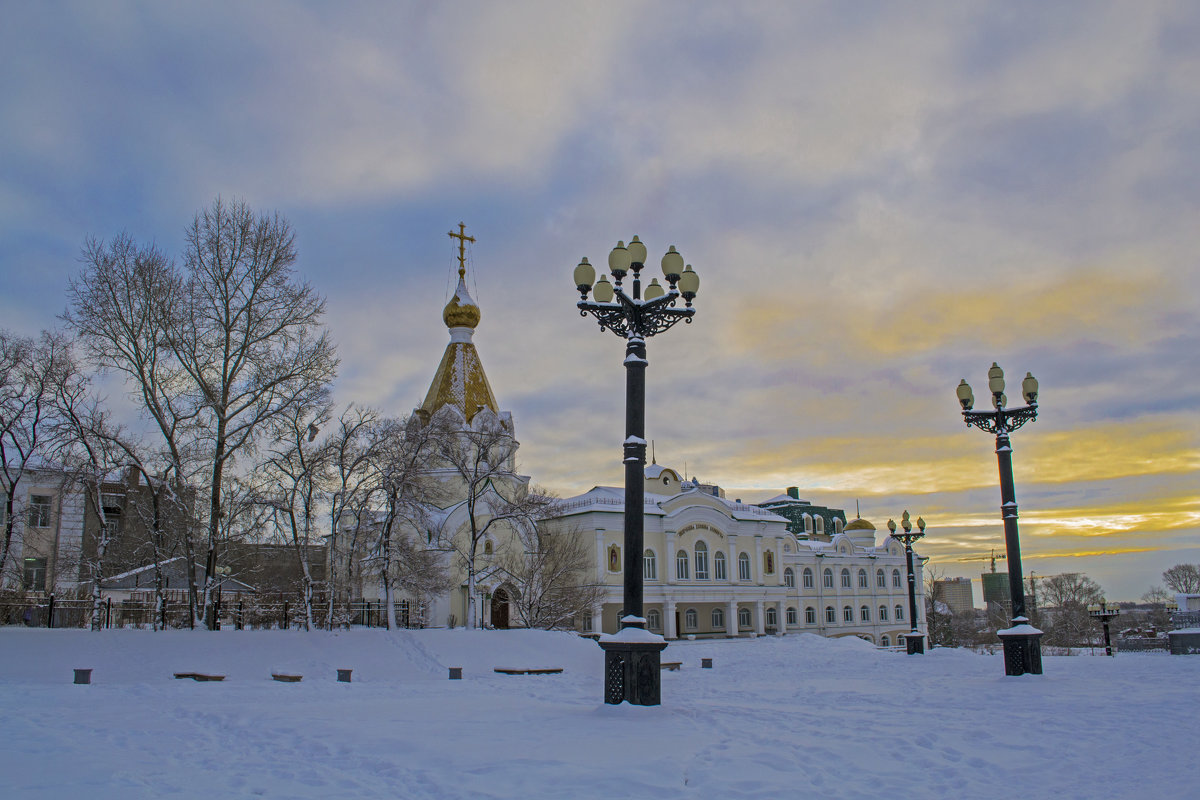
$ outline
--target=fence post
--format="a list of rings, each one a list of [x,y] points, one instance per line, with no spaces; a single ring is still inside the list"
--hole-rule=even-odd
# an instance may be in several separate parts
[[[47,623],[48,628],[54,628],[54,613],[55,597],[52,592],[49,596],[48,604]]]
[[[288,602],[289,601],[285,600],[283,606],[283,629],[285,630],[289,628],[289,621],[288,617],[289,607]]]
[[[112,611],[112,598],[110,597],[106,599],[106,609],[105,613],[106,617],[105,622],[105,627],[111,630],[112,624],[111,625]]]
[[[236,629],[240,630],[244,629],[244,610],[242,598],[239,595],[238,610],[238,619]]]

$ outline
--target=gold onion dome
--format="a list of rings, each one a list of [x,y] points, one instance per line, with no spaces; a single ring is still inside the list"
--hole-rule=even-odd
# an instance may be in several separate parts
[[[463,327],[474,329],[478,326],[481,316],[480,310],[468,293],[461,277],[455,294],[446,305],[443,311],[443,320],[448,328]]]
[[[873,524],[866,520],[861,518],[857,518],[846,525],[843,530],[845,531],[856,530],[869,530],[873,531],[877,529]]]

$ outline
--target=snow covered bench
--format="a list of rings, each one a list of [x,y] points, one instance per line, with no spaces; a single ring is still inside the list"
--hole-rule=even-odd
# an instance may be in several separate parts
[[[679,671],[681,667],[681,662],[676,661],[674,662],[660,662],[660,669],[672,671]]]
[[[494,668],[495,673],[511,675],[528,675],[557,674],[563,672],[563,668]]]
[[[208,674],[195,672],[178,672],[173,674],[175,679],[192,679],[196,681],[224,681],[225,675]]]

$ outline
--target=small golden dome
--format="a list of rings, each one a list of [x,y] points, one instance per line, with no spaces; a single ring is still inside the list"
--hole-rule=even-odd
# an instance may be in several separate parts
[[[876,527],[868,521],[860,518],[850,521],[844,528],[843,531],[860,530],[868,530],[872,531],[876,530]]]
[[[468,293],[461,277],[455,294],[443,309],[443,319],[448,328],[460,327],[476,328],[479,323],[481,316],[480,310]]]

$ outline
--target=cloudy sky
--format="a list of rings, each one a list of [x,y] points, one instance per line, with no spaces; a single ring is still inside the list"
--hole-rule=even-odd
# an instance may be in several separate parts
[[[461,220],[473,236],[470,285],[484,313],[475,340],[501,405],[516,415],[524,472],[564,495],[619,481],[624,399],[621,342],[578,315],[570,272],[582,255],[602,264],[615,241],[639,234],[656,258],[674,243],[702,277],[696,322],[649,341],[648,431],[660,461],[726,487],[730,496],[757,501],[795,484],[807,500],[861,512],[880,528],[907,507],[931,525],[923,548],[948,575],[978,575],[991,548],[1003,549],[993,439],[962,424],[953,388],[965,376],[982,396],[988,366],[998,360],[1014,385],[1029,370],[1042,382],[1040,419],[1013,435],[1025,565],[1039,575],[1084,570],[1117,598],[1137,598],[1172,563],[1200,561],[1200,402],[1197,243],[1200,177],[1200,11],[1191,3],[296,3],[0,3],[0,325],[27,334],[55,324],[84,238],[125,232],[178,253],[185,224],[218,195],[284,214],[297,230],[301,274],[328,298],[327,322],[341,349],[338,397],[403,415],[421,402],[448,337],[439,312],[453,286],[452,229]]]

